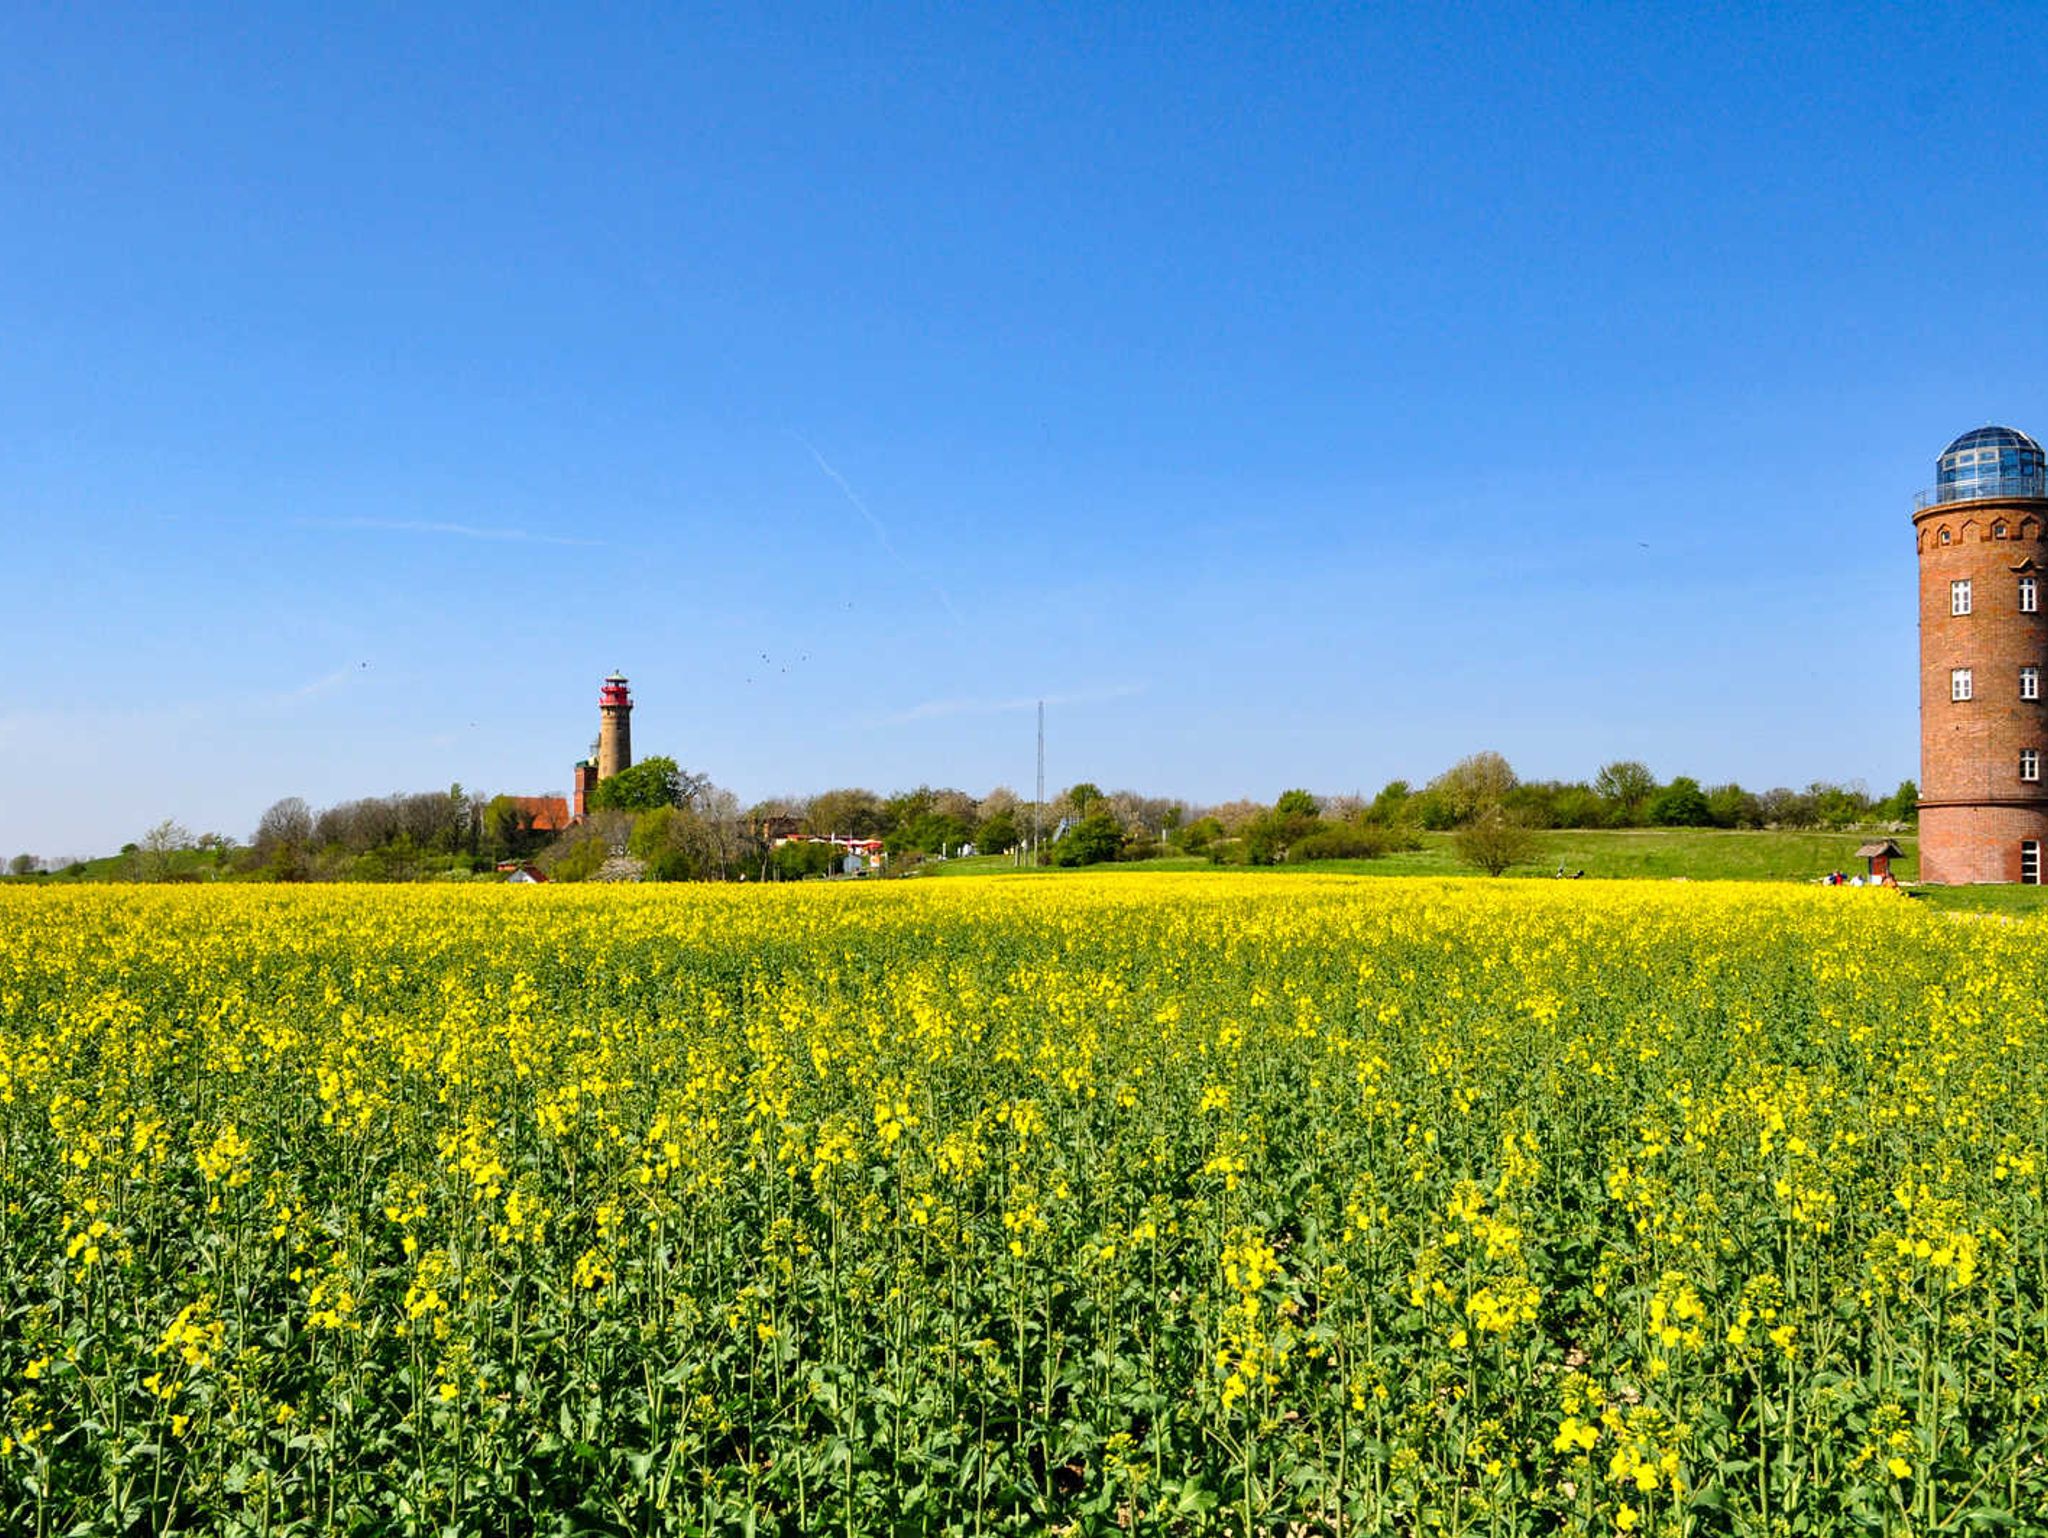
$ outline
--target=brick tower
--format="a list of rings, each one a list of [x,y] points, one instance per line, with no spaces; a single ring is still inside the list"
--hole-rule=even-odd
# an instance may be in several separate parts
[[[2041,446],[2021,432],[1993,425],[1960,436],[1939,456],[1935,489],[1920,495],[1913,519],[1920,576],[1921,743],[1920,878],[1939,884],[2039,882],[2048,838],[2048,783],[2041,778],[2048,749],[2048,704],[2044,704],[2043,673],[2048,667],[2048,560],[2048,475]]]
[[[616,672],[606,678],[600,691],[600,708],[601,716],[595,779],[600,782],[631,766],[630,719],[632,704],[625,676]]]

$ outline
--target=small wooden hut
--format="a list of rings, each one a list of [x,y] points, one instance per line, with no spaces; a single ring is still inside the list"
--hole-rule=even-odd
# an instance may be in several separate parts
[[[1894,840],[1887,838],[1865,843],[1855,851],[1855,857],[1867,859],[1869,877],[1874,881],[1881,881],[1890,874],[1889,866],[1892,859],[1901,856],[1903,852]]]

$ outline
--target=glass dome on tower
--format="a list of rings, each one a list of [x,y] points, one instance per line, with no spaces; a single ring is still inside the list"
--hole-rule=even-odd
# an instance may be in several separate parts
[[[2004,426],[1986,426],[1958,436],[1941,454],[1937,463],[1937,482],[1934,490],[1923,497],[1926,504],[2005,497],[2048,497],[2048,464],[2041,445],[2024,433]]]

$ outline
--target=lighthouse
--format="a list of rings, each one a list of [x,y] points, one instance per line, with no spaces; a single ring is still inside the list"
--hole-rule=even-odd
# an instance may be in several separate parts
[[[600,725],[595,779],[602,782],[632,765],[630,722],[632,702],[626,677],[616,671],[604,680],[600,693]]]
[[[1919,568],[1921,722],[1920,847],[1922,880],[1945,884],[2041,882],[2043,845],[2048,842],[2048,791],[2044,791],[2043,756],[2048,750],[2048,707],[2041,678],[2048,665],[2048,572],[2042,539],[2048,524],[2048,469],[2039,443],[2010,427],[1986,426],[1955,439],[1938,457],[1936,487],[1920,496],[1913,520]]]

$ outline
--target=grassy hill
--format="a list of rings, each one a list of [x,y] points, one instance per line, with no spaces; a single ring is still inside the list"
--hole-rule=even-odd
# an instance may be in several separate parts
[[[1727,880],[1814,880],[1831,870],[1860,874],[1865,863],[1854,858],[1854,849],[1876,834],[1847,832],[1659,828],[1614,830],[1547,830],[1536,833],[1537,858],[1510,871],[1510,877],[1550,877],[1562,866],[1569,872],[1582,870],[1588,878],[1677,878]],[[1471,873],[1458,859],[1451,834],[1423,834],[1423,847],[1373,860],[1342,860],[1271,868],[1275,875],[1306,870],[1383,875],[1458,875]],[[948,876],[1001,874],[1018,869],[1006,856],[993,856],[928,864],[923,873]],[[1135,870],[1193,870],[1210,868],[1205,858],[1179,857],[1131,863],[1117,868]],[[1893,835],[1906,855],[1894,864],[1894,873],[1904,882],[1917,877],[1917,838],[1909,833]]]

